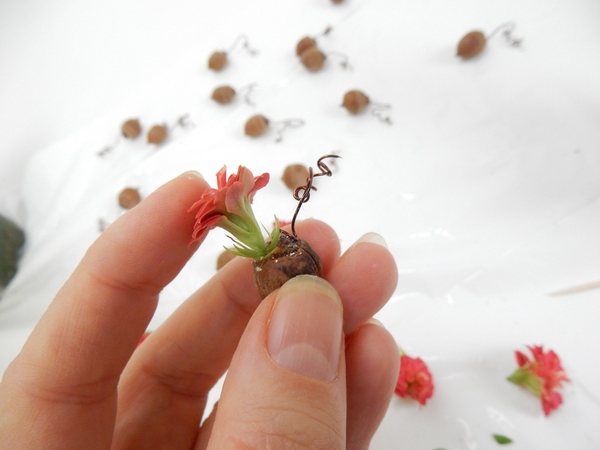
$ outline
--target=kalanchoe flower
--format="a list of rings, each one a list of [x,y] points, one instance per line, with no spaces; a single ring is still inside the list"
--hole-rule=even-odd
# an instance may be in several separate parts
[[[399,377],[395,389],[396,394],[403,398],[408,397],[415,399],[421,404],[425,405],[427,400],[433,395],[434,387],[432,377],[425,362],[419,358],[412,358],[401,352],[400,369]]]
[[[252,210],[251,205],[255,193],[269,182],[269,173],[254,177],[251,171],[243,166],[239,166],[237,173],[226,176],[226,168],[225,166],[216,174],[217,180],[217,188],[207,188],[199,200],[190,207],[189,212],[197,209],[196,220],[190,244],[196,241],[202,241],[210,230],[216,227],[222,228],[231,234],[230,238],[234,241],[234,249],[227,249],[237,255],[257,259],[265,256],[277,245],[280,229],[276,218],[274,230],[270,234],[270,244],[266,243]]]
[[[563,381],[570,381],[562,367],[559,357],[551,350],[544,353],[542,346],[528,346],[532,354],[534,359],[530,360],[526,355],[517,350],[515,354],[519,368],[508,379],[508,380],[525,388],[541,399],[544,413],[548,415],[562,404],[562,396],[554,389],[561,388]]]

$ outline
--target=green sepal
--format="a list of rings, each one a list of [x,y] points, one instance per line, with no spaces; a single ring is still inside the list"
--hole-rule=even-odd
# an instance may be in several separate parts
[[[507,379],[511,382],[523,386],[536,395],[539,396],[541,395],[543,387],[543,383],[542,379],[533,373],[519,368],[509,377]]]
[[[505,436],[497,434],[492,434],[493,438],[495,439],[497,443],[503,445],[508,444],[513,442],[512,439],[509,438]]]

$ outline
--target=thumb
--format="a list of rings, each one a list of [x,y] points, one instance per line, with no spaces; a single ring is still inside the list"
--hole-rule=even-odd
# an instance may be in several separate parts
[[[312,276],[300,276],[290,280],[277,291],[266,298],[253,315],[242,337],[225,381],[208,449],[286,448],[345,449],[346,431],[346,386],[344,352],[342,303],[335,289],[323,279]]]

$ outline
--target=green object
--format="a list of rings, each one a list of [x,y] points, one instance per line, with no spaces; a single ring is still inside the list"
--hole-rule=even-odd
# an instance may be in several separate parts
[[[509,438],[505,436],[496,434],[493,434],[493,438],[495,439],[497,443],[502,445],[511,443],[513,442],[512,439]]]
[[[25,240],[24,232],[14,223],[0,214],[0,290],[8,284],[15,274],[17,270],[17,264],[20,256],[21,250]]]

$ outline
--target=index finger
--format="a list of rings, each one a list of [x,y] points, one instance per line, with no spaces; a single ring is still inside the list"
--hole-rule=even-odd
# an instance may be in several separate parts
[[[154,312],[160,291],[173,279],[193,254],[198,245],[187,247],[195,215],[186,211],[209,185],[197,174],[186,173],[164,185],[107,229],[89,249],[72,275],[60,291],[32,333],[20,354],[6,371],[0,390],[0,441],[13,443],[14,448],[32,448],[61,440],[60,448],[106,448],[110,446],[116,406],[116,390],[118,379]]]

